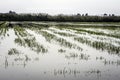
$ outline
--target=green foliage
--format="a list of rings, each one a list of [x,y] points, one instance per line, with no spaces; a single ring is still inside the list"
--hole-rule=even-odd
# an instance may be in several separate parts
[[[14,12],[10,11],[9,13],[0,13],[0,21],[50,21],[65,22],[120,22],[120,16],[115,16],[114,14],[110,15],[109,16],[105,14],[102,16],[91,16],[87,14],[89,13],[83,14],[81,17],[81,14],[71,15],[64,15],[62,14],[53,16],[48,14],[41,13],[37,14],[18,14]]]

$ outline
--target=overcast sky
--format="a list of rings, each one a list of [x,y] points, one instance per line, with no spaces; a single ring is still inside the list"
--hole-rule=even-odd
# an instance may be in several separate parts
[[[120,13],[120,0],[0,0],[0,12],[8,12],[10,10],[16,11],[18,13],[37,13],[41,12],[41,13],[58,14],[62,14],[60,13],[67,14],[71,14],[82,13],[95,14],[99,15],[104,13],[117,14],[119,15]]]

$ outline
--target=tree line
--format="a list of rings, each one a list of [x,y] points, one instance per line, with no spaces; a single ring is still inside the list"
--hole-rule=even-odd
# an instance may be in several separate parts
[[[103,16],[94,16],[96,15],[92,16],[88,15],[88,13],[84,14],[78,14],[80,13],[73,15],[66,15],[62,14],[56,15],[52,16],[54,15],[44,14],[46,13],[32,14],[17,14],[17,13],[13,11],[9,11],[8,13],[0,13],[0,21],[49,21],[64,22],[120,22],[120,16],[117,16],[113,14],[108,14],[110,15],[106,14],[103,14]]]

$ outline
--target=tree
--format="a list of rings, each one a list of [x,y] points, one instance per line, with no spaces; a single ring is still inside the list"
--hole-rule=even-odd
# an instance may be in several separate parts
[[[107,16],[106,12],[105,14],[104,12],[104,16]]]
[[[9,14],[15,14],[17,13],[13,11],[9,11]]]
[[[85,16],[88,16],[88,13],[86,13]]]

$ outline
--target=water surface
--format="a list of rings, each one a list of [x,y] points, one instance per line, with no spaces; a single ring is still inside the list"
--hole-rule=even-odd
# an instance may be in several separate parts
[[[97,26],[96,22],[94,26],[90,25],[84,26],[83,24],[71,26],[70,25],[57,25],[53,23],[45,24],[46,23],[37,22],[31,23],[21,22],[23,23],[15,22],[10,23],[8,22],[0,22],[0,80],[119,80],[120,78],[120,27],[118,26],[106,26],[108,25],[102,26],[102,23]]]

